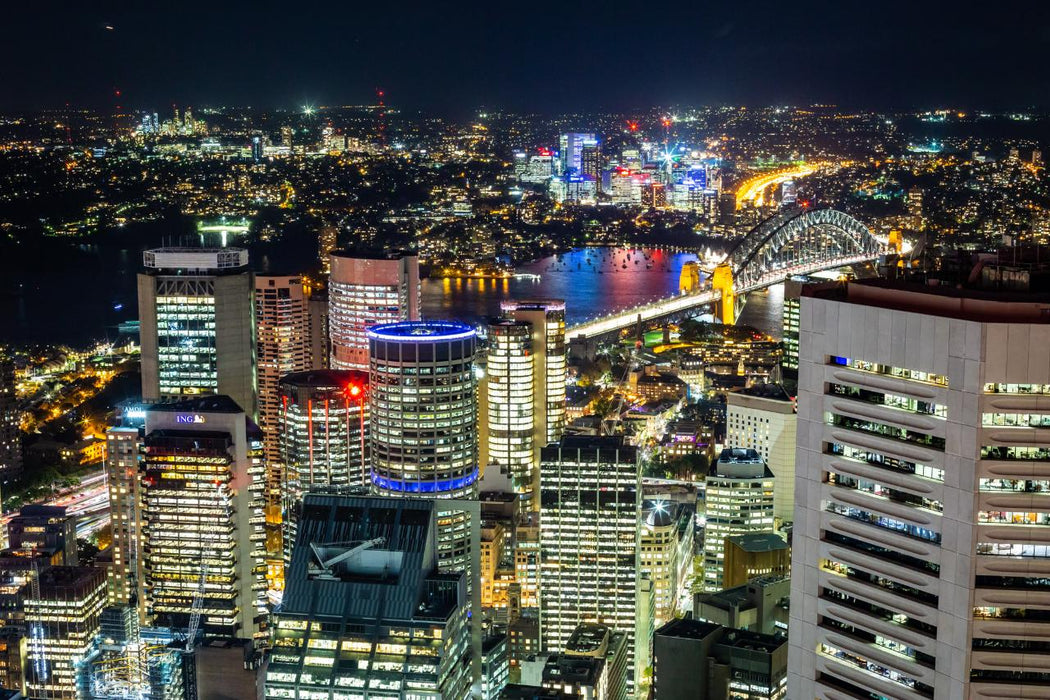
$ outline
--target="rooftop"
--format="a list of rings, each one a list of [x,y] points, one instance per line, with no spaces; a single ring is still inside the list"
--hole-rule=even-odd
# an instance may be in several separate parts
[[[565,645],[565,652],[590,654],[599,650],[607,641],[611,631],[606,625],[592,623],[580,623],[570,636]]]
[[[453,321],[405,321],[393,323],[375,325],[366,332],[369,337],[375,339],[402,342],[425,342],[455,340],[472,338],[476,336],[475,330],[470,326],[464,323]]]
[[[236,248],[163,247],[144,251],[143,256],[143,265],[148,270],[173,270],[203,272],[211,272],[239,270],[248,266],[248,250]]]
[[[761,552],[781,550],[787,549],[787,543],[779,536],[773,533],[754,533],[729,536],[725,538],[747,552]]]
[[[219,394],[203,396],[167,403],[150,404],[147,408],[147,412],[201,413],[244,413],[243,409],[231,397]]]
[[[982,322],[1050,323],[1050,249],[1042,246],[1016,246],[988,253],[971,254],[962,252],[942,256],[927,263],[928,269],[918,270],[903,268],[895,279],[877,278],[844,283],[838,282],[804,286],[802,296]]]
[[[285,375],[280,380],[280,384],[319,389],[330,388],[334,390],[343,389],[350,385],[367,386],[369,378],[368,372],[353,370],[317,369]]]
[[[742,389],[736,393],[759,398],[789,402],[793,400],[790,394],[784,388],[781,384],[769,383],[764,384],[756,384]]]

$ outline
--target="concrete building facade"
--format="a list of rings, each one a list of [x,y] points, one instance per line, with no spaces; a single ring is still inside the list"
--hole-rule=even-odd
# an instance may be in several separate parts
[[[1050,449],[1050,296],[1043,292],[1000,291],[1039,270],[1001,265],[992,257],[970,280],[995,278],[993,286],[927,285],[877,281],[805,288],[801,308],[797,502],[793,536],[790,698],[855,696],[860,693],[908,699],[1050,697],[1050,654],[1043,635],[1050,627]]]

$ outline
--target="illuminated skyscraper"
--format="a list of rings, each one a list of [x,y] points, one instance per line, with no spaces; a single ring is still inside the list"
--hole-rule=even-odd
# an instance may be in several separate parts
[[[458,322],[430,321],[377,325],[368,331],[370,362],[369,400],[371,427],[371,477],[374,494],[393,496],[415,495],[440,499],[476,499],[479,475],[477,422],[478,410],[474,366],[477,338],[473,328]],[[439,511],[439,557],[442,567],[449,570],[469,569],[480,553],[471,550],[470,535],[472,524],[466,511]]]
[[[795,454],[797,423],[795,400],[778,384],[763,384],[727,393],[726,444],[756,450],[774,475],[774,515],[778,524],[792,521],[795,501]]]
[[[582,175],[582,160],[584,147],[597,148],[598,142],[594,133],[564,133],[559,137],[559,153],[561,170],[560,174],[573,173]]]
[[[0,359],[0,483],[19,478],[22,470],[22,452],[20,428],[21,413],[17,407],[14,363],[9,360]]]
[[[499,468],[509,472],[513,480],[515,492],[530,498],[534,490],[533,480],[539,476],[535,456],[535,428],[532,335],[532,326],[524,321],[501,320],[488,325],[489,344],[485,379],[482,385],[485,391],[480,450],[485,468]]]
[[[476,348],[476,332],[467,325],[455,322],[428,321],[386,324],[373,327],[368,332],[371,361],[369,403],[371,409],[372,483],[377,493],[389,495],[420,494],[458,498],[475,496],[478,476],[477,403],[473,365]]]
[[[757,451],[743,448],[728,447],[723,449],[718,459],[711,467],[706,477],[706,524],[704,532],[704,578],[702,584],[704,590],[710,592],[723,590],[724,541],[727,536],[774,531],[774,477]]]
[[[112,536],[112,565],[107,568],[109,604],[114,605],[128,605],[141,575],[140,539],[141,529],[139,503],[139,467],[142,436],[139,428],[125,427],[112,427],[106,431],[106,448],[105,469],[109,493],[110,517]]]
[[[561,438],[565,423],[566,353],[564,331],[564,301],[551,299],[504,301],[501,309],[510,319],[493,324],[489,330],[490,343],[487,372],[482,454],[486,465],[499,465],[513,476],[515,491],[528,497],[531,511],[538,511],[540,449]]]
[[[144,460],[141,467],[142,579],[139,583],[139,600],[144,601],[147,621],[187,628],[197,591],[203,591],[200,626],[207,636],[251,640],[259,629],[259,605],[266,579],[263,520],[261,433],[230,398],[222,395],[153,406],[147,411]]]
[[[312,490],[334,493],[345,492],[351,487],[370,486],[367,437],[369,422],[367,396],[368,374],[361,371],[314,370],[285,376],[280,382],[279,459],[282,469],[281,494],[282,534],[285,563],[289,562],[303,495]]]
[[[329,297],[328,318],[331,347],[331,368],[365,370],[369,369],[367,329],[377,324],[419,319],[420,299],[420,282],[418,257],[411,255],[396,257],[361,257],[345,251],[336,251],[331,254],[331,271],[328,290]]]
[[[541,534],[540,626],[543,649],[553,652],[563,651],[570,636],[580,623],[601,623],[628,635],[630,679],[636,678],[635,659],[648,657],[648,651],[635,650],[636,622],[639,617],[639,523],[641,504],[641,480],[636,447],[625,445],[622,437],[565,436],[560,443],[543,448],[540,475],[542,511],[540,524]]]
[[[255,277],[255,308],[256,320],[259,426],[264,432],[265,457],[268,467],[278,463],[278,420],[281,406],[278,386],[282,377],[310,369],[309,324],[308,302],[301,279],[297,276],[260,276]],[[270,485],[276,488],[281,479],[277,473],[271,478]]]
[[[252,274],[248,267],[248,253],[243,249],[162,248],[144,251],[145,272],[138,275],[138,299],[141,330],[142,393],[144,401],[153,402],[217,393],[229,396],[252,417],[256,411],[256,380]]]
[[[27,693],[29,697],[51,700],[75,700],[82,696],[78,693],[77,678],[79,664],[87,662],[100,627],[100,614],[106,603],[106,577],[102,568],[73,566],[54,566],[40,572],[37,585],[32,586],[24,601],[25,619],[30,638],[27,644],[28,669],[26,675]]]

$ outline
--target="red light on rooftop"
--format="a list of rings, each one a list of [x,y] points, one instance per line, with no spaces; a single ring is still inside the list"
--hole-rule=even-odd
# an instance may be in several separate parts
[[[355,397],[361,394],[361,388],[357,385],[349,385],[347,388],[347,393],[351,396]]]

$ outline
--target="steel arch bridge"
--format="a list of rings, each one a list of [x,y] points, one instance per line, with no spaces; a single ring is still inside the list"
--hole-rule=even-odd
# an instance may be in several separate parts
[[[633,325],[664,318],[681,318],[691,311],[716,302],[716,315],[726,323],[735,323],[738,296],[779,283],[794,275],[804,275],[873,260],[884,252],[884,247],[864,224],[849,215],[837,210],[792,208],[783,210],[761,222],[732,247],[724,261],[715,268],[710,278],[710,284],[655,302],[623,310],[570,327],[566,334],[568,340],[585,340],[618,332]]]
[[[883,247],[866,226],[848,214],[832,209],[807,209],[793,208],[778,213],[766,219],[753,229],[730,250],[725,262],[732,268],[735,285],[738,289],[748,289],[772,272],[801,265],[809,266],[826,262],[832,264],[842,259],[863,256],[867,259],[873,259],[883,252]]]

